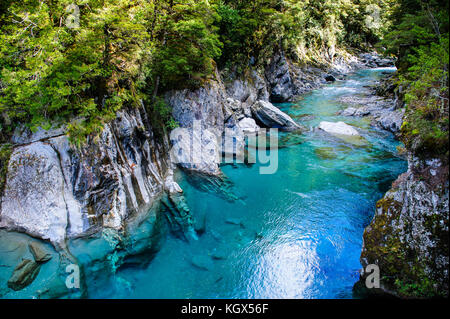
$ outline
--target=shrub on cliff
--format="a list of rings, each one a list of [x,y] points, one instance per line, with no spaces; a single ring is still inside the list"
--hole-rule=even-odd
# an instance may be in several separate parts
[[[402,0],[393,14],[394,25],[383,43],[389,52],[398,56],[398,83],[403,97],[406,103],[406,114],[402,132],[403,139],[408,149],[418,156],[427,158],[436,156],[444,159],[448,158],[449,142],[448,137],[449,129],[448,78],[449,56],[449,1],[436,1]]]

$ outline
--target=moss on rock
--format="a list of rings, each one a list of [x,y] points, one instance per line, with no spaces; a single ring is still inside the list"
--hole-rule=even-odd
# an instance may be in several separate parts
[[[394,183],[394,187],[377,203],[375,216],[371,223],[364,232],[364,244],[361,256],[361,262],[364,268],[370,264],[377,264],[380,269],[382,291],[404,298],[423,298],[448,296],[448,266],[449,262],[448,235],[448,196],[448,178],[442,185],[431,185],[426,177],[410,173],[403,175]]]

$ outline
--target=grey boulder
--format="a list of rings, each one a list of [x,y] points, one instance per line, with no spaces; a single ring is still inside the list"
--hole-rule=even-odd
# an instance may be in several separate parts
[[[277,128],[284,131],[293,131],[301,129],[301,126],[294,121],[291,117],[280,110],[271,103],[266,101],[260,101],[255,102],[251,108],[254,119],[265,127],[273,128]]]

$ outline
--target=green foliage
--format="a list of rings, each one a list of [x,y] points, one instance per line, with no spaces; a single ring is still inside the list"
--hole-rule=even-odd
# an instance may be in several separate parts
[[[215,66],[214,59],[220,56],[222,43],[219,40],[216,28],[213,24],[218,17],[213,9],[206,0],[196,1],[192,0],[190,1],[185,1],[174,4],[169,1],[169,4],[164,5],[161,0],[159,4],[158,12],[163,13],[154,30],[154,36],[159,39],[156,44],[152,69],[155,77],[161,77],[161,84],[163,89],[190,87],[198,86],[203,80],[208,78],[213,74]]]
[[[219,24],[220,38],[224,45],[223,53],[219,64],[226,67],[238,63],[245,67],[250,61],[258,65],[264,64],[271,56],[275,48],[283,49],[292,59],[299,61],[308,60],[308,56],[320,52],[324,52],[328,58],[332,58],[339,47],[348,46],[363,48],[374,43],[380,39],[388,25],[387,16],[390,6],[388,1],[381,1],[367,0],[362,1],[342,0],[309,0],[305,1],[287,0],[280,1],[276,0],[236,1],[219,0],[214,2],[217,11],[221,18]]]
[[[152,103],[160,92],[168,89],[197,86],[214,74],[215,64],[214,59],[221,55],[221,45],[214,22],[219,18],[207,1],[188,1],[177,2],[161,0],[150,1],[142,0],[86,0],[77,2],[79,10],[79,26],[70,27],[72,13],[65,9],[75,1],[69,0],[27,0],[19,2],[8,1],[3,3],[0,27],[0,127],[2,136],[10,135],[16,125],[26,124],[33,130],[40,126],[47,127],[55,123],[68,125],[71,140],[76,144],[82,143],[87,135],[96,134],[102,130],[104,124],[114,118],[115,112],[125,106],[137,105],[144,99]]]
[[[449,143],[448,134],[449,130],[448,81],[449,46],[448,15],[448,2],[436,1],[423,2],[410,0],[401,2],[397,9],[403,12],[394,11],[394,16],[398,22],[387,36],[383,44],[390,53],[396,54],[399,58],[398,66],[399,68],[398,83],[402,90],[402,94],[407,106],[406,119],[402,127],[402,135],[407,148],[420,157],[427,157],[438,156],[444,159],[448,158]]]
[[[169,129],[173,129],[179,126],[179,125],[173,118],[171,114],[172,110],[170,106],[161,98],[157,98],[153,104],[152,105],[151,112],[152,118],[154,118],[160,122],[162,126]]]
[[[29,0],[10,4],[8,12],[3,18],[0,35],[1,49],[0,53],[2,90],[0,97],[0,113],[10,119],[13,124],[25,123],[33,129],[51,122],[64,123],[75,119],[76,123],[69,124],[71,130],[77,138],[100,130],[104,122],[110,119],[117,110],[127,103],[131,103],[136,98],[132,81],[139,76],[141,60],[146,53],[146,40],[148,36],[142,22],[148,9],[145,1],[116,1],[112,0],[96,1],[84,1],[80,3],[80,27],[70,28],[65,25],[69,15],[65,8],[73,1],[37,1]]]
[[[215,76],[216,65],[243,73],[249,65],[264,67],[275,51],[281,49],[296,62],[331,60],[342,47],[366,48],[382,38],[392,19],[395,23],[384,44],[389,52],[399,55],[406,71],[401,81],[411,87],[410,95],[421,101],[425,87],[440,80],[438,61],[446,44],[430,31],[430,17],[418,0],[308,0],[304,1],[290,0],[179,0],[83,0],[75,1],[79,9],[79,27],[69,27],[73,13],[66,10],[73,0],[35,0],[13,1],[2,1],[0,16],[0,138],[6,141],[16,126],[26,124],[33,130],[39,127],[49,127],[56,123],[68,125],[71,140],[76,144],[82,143],[87,135],[97,134],[120,108],[137,106],[144,100],[154,117],[160,116],[165,128],[177,125],[158,106],[158,98],[171,89],[196,88]],[[441,122],[434,126],[413,127],[410,131],[436,136],[445,131]],[[448,23],[432,2],[431,7],[434,19],[442,22],[440,39],[445,38]],[[413,65],[422,65],[423,61],[435,63],[427,66],[431,71],[408,69]],[[418,73],[425,74],[420,80],[424,87],[408,85]],[[435,54],[437,58],[430,62],[426,57]],[[434,113],[423,107],[423,114]],[[439,47],[429,47],[430,42],[436,43]],[[422,14],[416,14],[417,9],[421,9]],[[414,118],[413,123],[422,123]]]

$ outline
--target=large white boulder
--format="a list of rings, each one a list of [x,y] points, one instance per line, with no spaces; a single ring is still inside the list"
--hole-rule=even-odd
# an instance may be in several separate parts
[[[207,129],[177,128],[171,132],[170,136],[172,147],[170,154],[170,158],[172,163],[187,169],[211,175],[216,175],[220,174],[219,164],[220,162],[220,149],[218,139],[214,133]]]
[[[260,128],[259,127],[256,123],[254,119],[250,118],[245,118],[240,121],[239,122],[237,126],[245,133],[253,133],[257,132]]]
[[[359,134],[357,130],[353,127],[343,122],[333,122],[321,121],[318,128],[326,132],[331,134],[335,134],[353,136],[359,136]]]
[[[15,149],[10,159],[8,168],[7,181],[2,202],[0,227],[22,231],[32,236],[39,237],[55,243],[60,243],[64,241],[68,222],[68,209],[64,194],[64,178],[56,152],[50,145],[40,142],[37,142]]]

